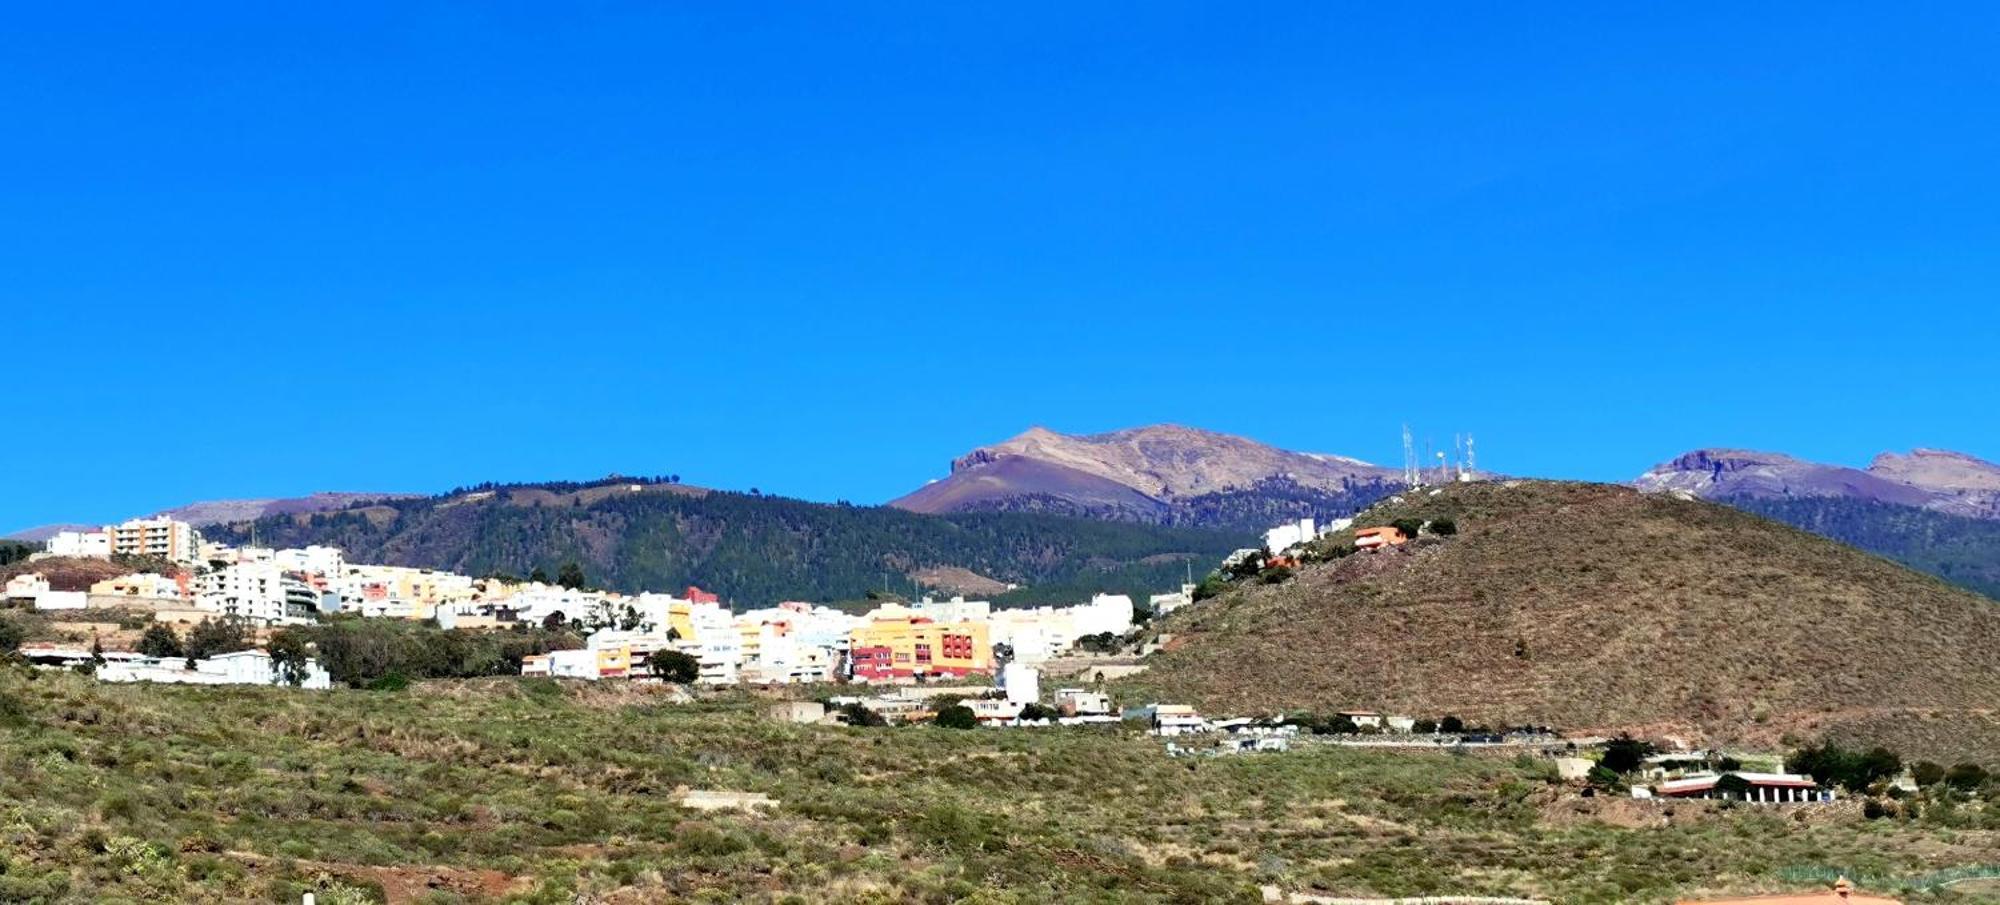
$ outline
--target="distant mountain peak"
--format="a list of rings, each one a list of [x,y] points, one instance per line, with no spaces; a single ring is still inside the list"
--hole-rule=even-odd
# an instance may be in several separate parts
[[[1957,451],[1918,448],[1907,455],[1887,452],[1877,455],[1866,469],[1814,462],[1782,453],[1729,448],[1696,449],[1654,467],[1632,482],[1642,490],[1683,492],[1710,499],[1768,499],[1834,497],[1918,507],[1951,514],[1983,518],[2000,518],[2000,466]]]
[[[999,443],[977,448],[953,460],[949,477],[922,487],[890,505],[922,512],[1029,509],[1142,521],[1193,519],[1198,523],[1222,524],[1231,520],[1210,507],[1195,515],[1195,500],[1227,494],[1257,494],[1260,486],[1275,479],[1291,488],[1284,503],[1250,507],[1243,521],[1275,520],[1348,508],[1357,494],[1370,498],[1399,474],[1350,457],[1288,451],[1239,436],[1175,424],[1154,424],[1099,433],[1071,435],[1038,425]],[[1243,511],[1246,501],[1230,500],[1232,510]]]

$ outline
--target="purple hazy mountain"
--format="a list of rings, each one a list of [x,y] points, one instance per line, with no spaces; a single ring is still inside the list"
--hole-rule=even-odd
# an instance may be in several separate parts
[[[1865,469],[1813,462],[1778,453],[1730,449],[1698,449],[1654,467],[1632,483],[1643,490],[1686,493],[1706,499],[1761,499],[1846,498],[1913,507],[1973,518],[2000,519],[2000,466],[1959,452],[1919,448],[1907,454],[1882,453]]]

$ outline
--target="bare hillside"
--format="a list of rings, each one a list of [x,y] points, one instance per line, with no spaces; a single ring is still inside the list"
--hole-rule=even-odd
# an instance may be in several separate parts
[[[1723,506],[1605,485],[1510,482],[1456,486],[1383,504],[1363,514],[1362,525],[1406,517],[1455,519],[1458,535],[1423,539],[1390,553],[1357,555],[1305,568],[1287,584],[1249,586],[1177,614],[1161,628],[1177,637],[1128,691],[1233,711],[1364,706],[1415,714],[1455,713],[1484,721],[1551,724],[1571,730],[1639,729],[1749,740],[1828,734],[1904,743],[1913,752],[1994,754],[2000,694],[2000,604],[1863,552]]]

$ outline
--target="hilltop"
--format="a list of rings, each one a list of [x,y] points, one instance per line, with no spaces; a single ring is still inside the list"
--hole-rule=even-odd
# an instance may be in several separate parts
[[[1643,491],[1683,493],[1720,502],[1850,544],[1988,595],[2000,597],[2000,466],[1960,452],[1919,448],[1907,454],[1881,453],[1864,469],[1813,462],[1778,453],[1722,449],[1698,449],[1656,466],[1632,482]]]
[[[1049,512],[1105,519],[1256,531],[1283,520],[1305,516],[1328,518],[1349,513],[1393,491],[1397,472],[1348,457],[1287,451],[1238,436],[1173,425],[1155,425],[1094,435],[1068,435],[1037,427],[1003,442],[974,450],[952,462],[950,475],[889,503],[915,512],[1021,511]]]
[[[187,522],[198,528],[227,523],[246,521],[272,515],[308,513],[341,509],[375,501],[413,498],[418,495],[402,493],[316,492],[300,497],[212,500],[189,503],[153,513],[151,517],[165,517]],[[38,526],[13,532],[8,538],[27,541],[44,541],[63,530],[97,530],[102,524],[63,523]]]
[[[1421,714],[1453,713],[1488,723],[1549,724],[1575,731],[1635,730],[1769,742],[1787,734],[1864,736],[1922,754],[1991,756],[2000,749],[2000,604],[1870,555],[1725,506],[1605,485],[1525,481],[1460,485],[1413,494],[1369,509],[1357,524],[1382,524],[1398,518],[1452,518],[1458,534],[1421,539],[1391,553],[1359,554],[1304,568],[1286,584],[1247,586],[1174,615],[1157,628],[1172,640],[1127,691],[1231,711],[1357,707]]]
[[[771,496],[717,491],[659,480],[613,478],[587,483],[483,485],[432,497],[384,500],[337,511],[278,515],[206,530],[208,537],[243,544],[254,532],[260,543],[279,546],[334,545],[354,561],[448,569],[469,574],[555,572],[565,562],[576,561],[594,584],[619,591],[674,590],[694,584],[740,602],[853,600],[885,586],[908,592],[913,581],[938,592],[984,594],[1013,585],[1030,586],[1002,597],[1001,602],[1038,602],[1037,588],[1073,593],[1079,588],[1141,594],[1178,586],[1190,565],[1212,563],[1247,539],[1232,533],[1017,513],[918,514],[892,508],[813,503]]]

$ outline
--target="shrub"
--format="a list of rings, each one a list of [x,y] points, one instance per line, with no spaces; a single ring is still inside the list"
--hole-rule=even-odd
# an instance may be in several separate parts
[[[161,658],[173,658],[185,656],[185,651],[175,631],[168,625],[156,622],[146,628],[138,644],[138,652],[146,656]]]
[[[1422,519],[1414,518],[1404,518],[1391,521],[1391,526],[1395,528],[1408,538],[1414,538],[1418,536],[1422,529],[1424,523]]]
[[[1920,761],[1912,767],[1912,776],[1919,787],[1929,787],[1943,781],[1947,771],[1942,765],[1928,761]]]
[[[850,726],[863,727],[879,727],[888,725],[886,719],[878,713],[863,706],[859,701],[843,704],[836,713]]]
[[[25,633],[23,629],[15,619],[6,617],[0,617],[0,654],[12,654],[18,650],[24,638]]]
[[[1437,724],[1437,731],[1450,734],[1465,732],[1465,726],[1462,720],[1455,715],[1447,715]]]
[[[955,729],[974,729],[977,725],[977,719],[971,708],[962,704],[954,703],[940,709],[933,721],[936,726]]]
[[[1294,573],[1290,567],[1279,566],[1259,572],[1258,579],[1262,584],[1279,584],[1292,578]]]
[[[1457,533],[1455,522],[1451,519],[1446,518],[1434,520],[1429,526],[1432,533],[1441,536],[1451,536]]]
[[[1603,757],[1600,761],[1601,765],[1620,774],[1628,774],[1638,769],[1648,757],[1655,753],[1655,747],[1651,743],[1635,739],[1628,734],[1622,734],[1606,743]]]
[[[1944,773],[1943,780],[1949,786],[1962,790],[1971,791],[1983,786],[1990,778],[1988,771],[1980,765],[1968,762],[1956,764]]]
[[[646,661],[650,672],[663,681],[684,684],[694,682],[699,674],[699,661],[694,657],[683,652],[672,650],[660,650],[652,653]]]
[[[1432,734],[1439,731],[1439,725],[1437,721],[1427,718],[1422,718],[1415,721],[1412,730],[1414,733],[1423,734]]]

